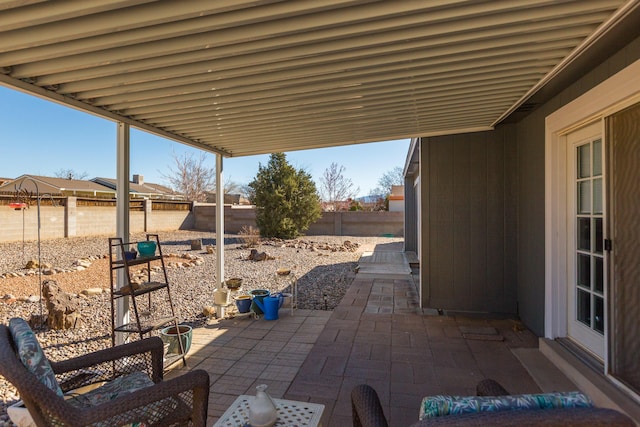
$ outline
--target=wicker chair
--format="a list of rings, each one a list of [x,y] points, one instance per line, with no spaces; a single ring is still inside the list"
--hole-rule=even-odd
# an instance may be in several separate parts
[[[632,427],[636,424],[625,415],[611,409],[590,407],[592,408],[535,409],[472,413],[451,415],[425,419],[414,424],[410,427],[443,426],[555,426],[559,427],[570,426],[625,426]],[[353,427],[387,427],[388,425],[376,391],[368,385],[362,384],[355,387],[351,392]],[[477,396],[499,396],[510,394],[499,383],[490,379],[485,379],[476,386]]]
[[[209,376],[204,370],[194,370],[171,380],[163,381],[163,344],[160,338],[154,337],[98,351],[60,362],[49,362],[62,392],[66,393],[93,384],[107,382],[135,372],[144,372],[151,385],[93,406],[88,404],[73,404],[48,387],[25,367],[18,355],[10,330],[6,325],[0,325],[0,373],[16,387],[36,426],[116,426],[141,423],[146,426],[159,425],[182,425],[205,426],[207,418],[209,385]]]
[[[355,387],[351,393],[353,427],[389,427],[386,419],[376,391],[370,386],[366,384],[360,384]]]

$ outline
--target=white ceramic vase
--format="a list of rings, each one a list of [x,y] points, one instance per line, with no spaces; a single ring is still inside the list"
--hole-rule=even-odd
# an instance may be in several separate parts
[[[249,405],[249,422],[252,427],[271,427],[277,420],[277,414],[276,407],[273,401],[266,391],[267,386],[264,384],[256,386],[256,395]]]

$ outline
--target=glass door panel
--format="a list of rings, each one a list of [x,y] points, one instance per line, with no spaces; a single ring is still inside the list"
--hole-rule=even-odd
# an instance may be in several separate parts
[[[573,271],[568,272],[569,307],[568,336],[598,357],[604,359],[605,303],[606,271],[604,245],[605,180],[603,164],[603,147],[600,122],[569,134],[568,139],[574,151],[571,161],[568,188],[572,192],[573,210],[570,214],[570,221],[575,234],[569,249],[569,254],[573,267]]]

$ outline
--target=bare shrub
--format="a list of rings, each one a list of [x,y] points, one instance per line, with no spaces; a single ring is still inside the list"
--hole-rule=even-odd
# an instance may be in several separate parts
[[[256,247],[260,242],[260,232],[258,228],[249,225],[249,226],[246,225],[241,228],[239,233],[239,237],[245,247]]]

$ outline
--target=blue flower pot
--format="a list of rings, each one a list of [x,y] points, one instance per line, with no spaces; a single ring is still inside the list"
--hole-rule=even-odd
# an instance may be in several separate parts
[[[238,309],[239,313],[247,313],[249,312],[251,307],[252,301],[251,297],[247,295],[248,296],[239,296],[234,298],[235,300],[236,305]]]

